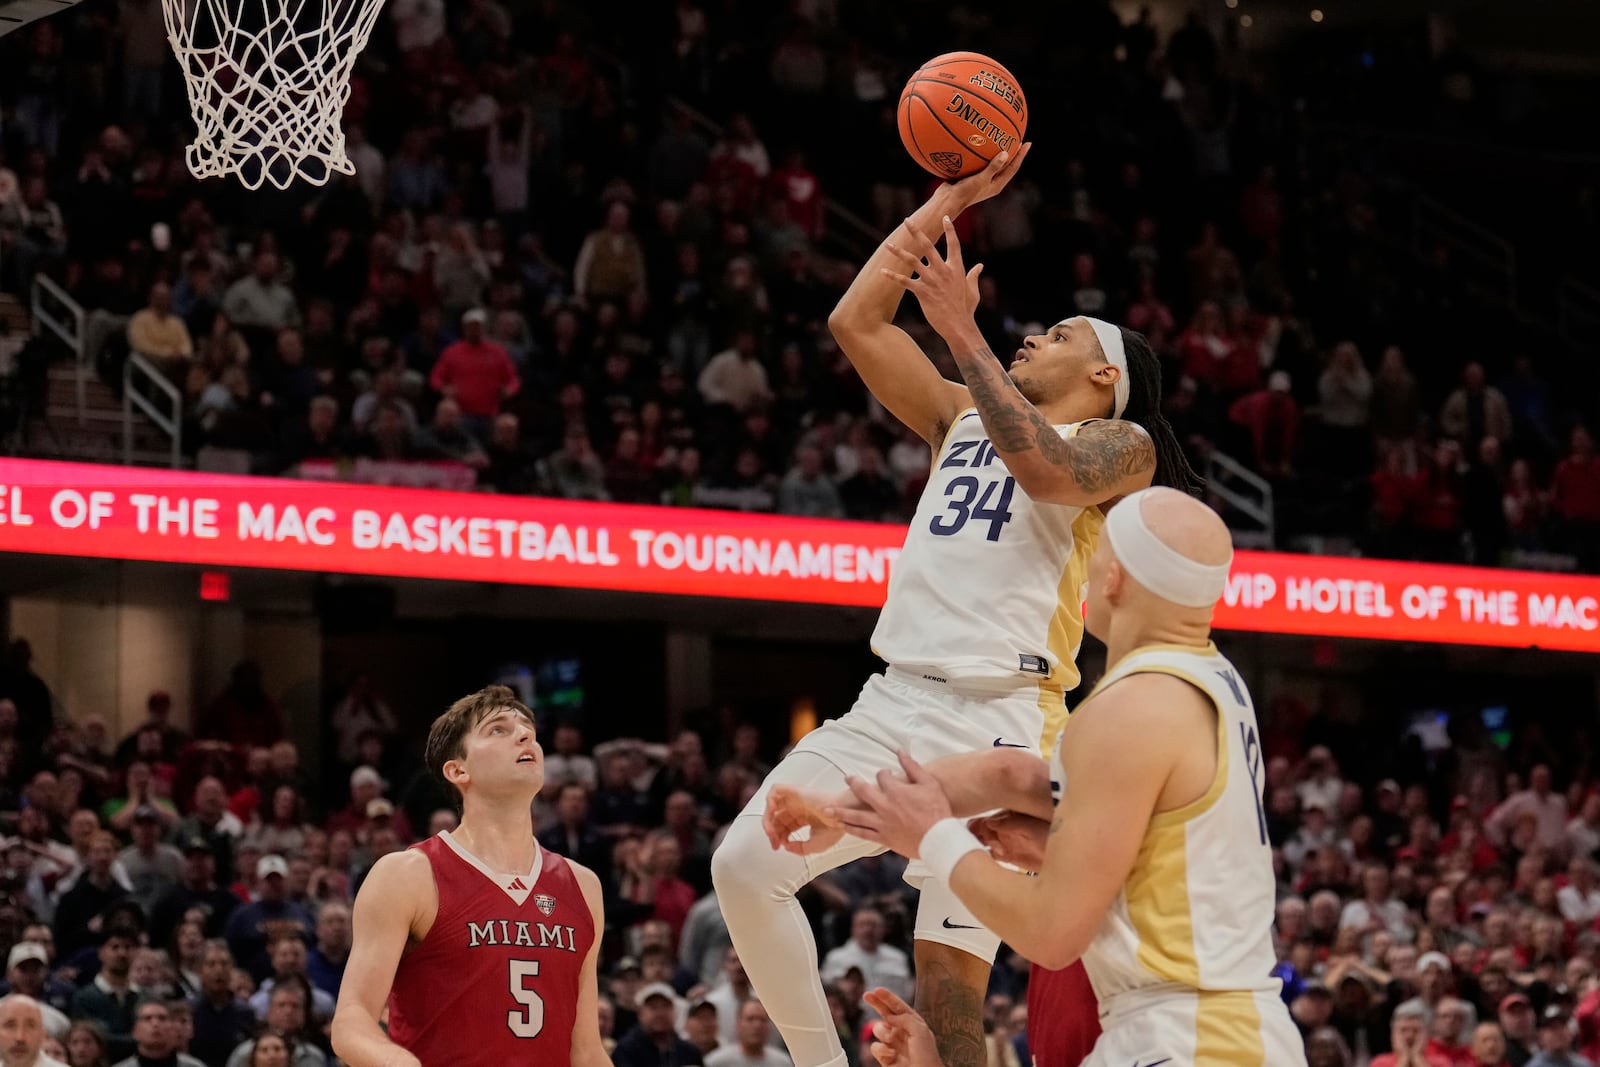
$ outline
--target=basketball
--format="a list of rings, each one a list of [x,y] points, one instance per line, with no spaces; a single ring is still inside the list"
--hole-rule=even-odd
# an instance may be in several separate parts
[[[939,178],[956,179],[978,172],[1001,150],[1014,152],[1021,144],[1027,126],[1027,104],[1018,82],[1006,68],[987,56],[972,52],[951,52],[932,59],[911,76],[900,97],[897,120],[903,144],[919,165]]]

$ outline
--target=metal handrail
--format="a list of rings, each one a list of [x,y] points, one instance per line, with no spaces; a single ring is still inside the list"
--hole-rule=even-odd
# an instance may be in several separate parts
[[[867,222],[832,198],[824,196],[824,208],[828,215],[844,224],[845,231],[832,230],[830,234],[852,254],[864,259],[880,242],[882,238]],[[722,126],[679,98],[673,98],[672,104],[690,118],[693,124],[717,138],[721,137],[724,132]]]
[[[1273,488],[1268,481],[1227,454],[1214,449],[1207,456],[1206,487],[1231,507],[1261,526],[1266,548],[1275,546],[1275,504]],[[1254,496],[1240,491],[1231,484],[1229,480],[1241,482],[1256,492]]]
[[[1482,270],[1498,284],[1503,284],[1506,307],[1517,308],[1517,267],[1515,246],[1499,234],[1431,197],[1418,193],[1415,198],[1413,208],[1413,252],[1425,258],[1429,251],[1424,240],[1425,235],[1431,235],[1447,245],[1452,252],[1475,261]]]
[[[1600,337],[1600,290],[1571,277],[1566,277],[1561,282],[1558,291],[1558,330],[1561,337],[1569,343],[1578,344]]]
[[[130,353],[124,365],[123,378],[123,413],[124,465],[132,465],[134,426],[133,409],[138,408],[156,427],[167,435],[170,442],[171,466],[176,469],[181,465],[182,396],[179,391],[152,362],[139,353]],[[164,413],[136,386],[147,383],[170,401],[170,414]]]
[[[44,274],[40,273],[34,276],[31,292],[31,305],[34,336],[38,337],[42,331],[48,331],[64,343],[74,355],[77,417],[80,426],[86,423],[88,367],[84,341],[86,314],[84,310],[65,289]],[[61,315],[52,309],[51,302],[60,307]]]

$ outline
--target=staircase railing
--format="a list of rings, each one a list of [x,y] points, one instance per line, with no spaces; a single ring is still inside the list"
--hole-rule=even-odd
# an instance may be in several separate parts
[[[828,237],[854,258],[864,261],[875,250],[882,238],[867,222],[832,198],[824,197],[824,209],[830,220]],[[674,99],[673,104],[689,117],[692,123],[714,139],[721,139],[723,128],[710,118],[679,99]]]
[[[181,464],[182,395],[154,363],[138,353],[130,353],[124,365],[123,376],[123,460],[125,465],[132,465],[135,422],[133,412],[135,408],[142,412],[156,428],[167,436],[170,446],[171,467],[178,468]],[[159,406],[147,394],[160,396],[167,402]]]
[[[1517,266],[1515,246],[1496,233],[1430,197],[1418,193],[1414,204],[1413,219],[1413,242],[1416,255],[1427,261],[1436,247],[1444,247],[1450,255],[1451,267],[1469,282],[1514,310],[1517,306]]]
[[[1600,291],[1571,277],[1566,277],[1561,283],[1558,294],[1558,329],[1561,337],[1574,346],[1600,347]]]
[[[1206,463],[1207,489],[1240,516],[1255,524],[1259,529],[1235,530],[1235,542],[1244,547],[1269,549],[1275,547],[1275,505],[1273,488],[1269,482],[1227,454],[1213,449],[1208,455]]]
[[[34,276],[31,293],[31,305],[34,336],[49,333],[65,344],[74,357],[77,420],[80,426],[86,422],[87,387],[90,371],[85,340],[86,312],[62,287],[47,276],[41,273]]]

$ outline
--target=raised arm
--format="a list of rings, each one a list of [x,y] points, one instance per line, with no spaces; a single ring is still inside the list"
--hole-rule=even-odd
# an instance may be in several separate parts
[[[332,1042],[336,1055],[350,1067],[421,1067],[419,1059],[387,1037],[379,1022],[391,989],[397,967],[425,901],[436,900],[437,891],[427,859],[420,852],[392,853],[379,859],[357,895],[352,917],[354,939],[332,1024]]]
[[[912,338],[893,323],[905,290],[882,272],[896,261],[890,244],[917,236],[931,238],[940,233],[940,220],[947,215],[951,217],[1001,191],[1028,153],[1025,144],[1013,159],[1002,152],[984,171],[955,183],[943,185],[872,253],[828,319],[831,332],[871,392],[890,412],[937,448],[955,416],[971,404],[966,388],[943,377]]]

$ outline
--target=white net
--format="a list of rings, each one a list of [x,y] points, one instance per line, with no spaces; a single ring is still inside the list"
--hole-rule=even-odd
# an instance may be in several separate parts
[[[251,190],[268,182],[282,189],[298,179],[321,185],[335,173],[352,174],[355,169],[346,154],[341,118],[350,94],[351,71],[372,30],[383,0],[162,0],[168,33],[184,76],[198,135],[185,153],[189,169],[198,178],[235,175]]]

